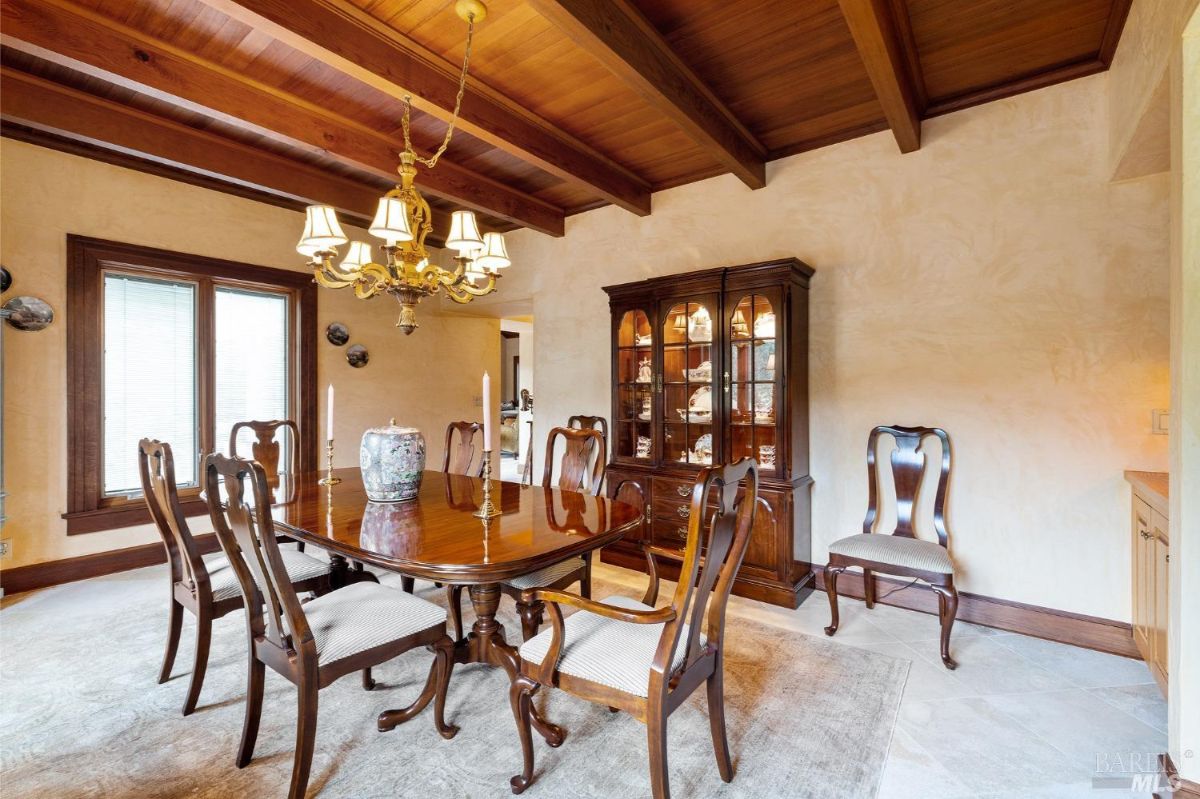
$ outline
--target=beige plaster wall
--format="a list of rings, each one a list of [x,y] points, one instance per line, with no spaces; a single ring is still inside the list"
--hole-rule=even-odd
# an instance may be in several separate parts
[[[1184,25],[1197,7],[1197,0],[1133,0],[1108,76],[1111,113],[1109,120],[1109,155],[1111,174],[1118,180],[1167,170],[1169,166],[1169,94],[1166,80],[1171,49],[1178,40]]]
[[[811,409],[814,561],[823,562],[828,543],[860,528],[866,501],[863,452],[868,429],[879,423],[943,425],[955,445],[956,471],[950,504],[952,543],[964,590],[1124,621],[1130,618],[1129,493],[1122,470],[1166,468],[1167,437],[1150,435],[1151,410],[1168,402],[1168,181],[1163,175],[1115,184],[1108,182],[1108,85],[1102,74],[928,121],[919,152],[901,156],[887,132],[770,163],[767,188],[751,192],[729,175],[655,194],[653,215],[643,218],[609,207],[570,217],[563,240],[522,231],[511,235],[505,301],[532,295],[537,339],[534,376],[537,416],[542,429],[575,413],[609,409],[609,316],[601,286],[657,275],[794,255],[816,267],[811,299]]]
[[[66,233],[74,233],[282,268],[303,269],[293,249],[303,215],[287,210],[3,138],[0,142],[0,259],[15,275],[13,294],[31,294],[49,301],[58,315],[52,327],[34,334],[7,329],[4,338],[6,504],[8,519],[1,534],[12,541],[12,554],[1,566],[12,567],[156,541],[157,536],[149,526],[67,537],[62,516],[66,500],[66,327],[65,323]],[[445,424],[452,419],[478,417],[479,379],[485,368],[495,371],[499,362],[499,326],[496,320],[440,315],[436,303],[426,303],[418,311],[420,330],[406,338],[394,327],[399,307],[388,297],[362,302],[347,293],[321,289],[318,304],[318,369],[314,378],[320,386],[320,431],[324,432],[325,385],[332,380],[337,388],[337,466],[357,464],[358,441],[364,428],[386,422],[389,416],[426,431],[430,462],[440,464]],[[345,348],[336,348],[324,341],[324,328],[334,319],[349,325],[352,343],[363,343],[371,353],[369,366],[353,370],[344,360]],[[363,230],[350,234],[369,240]]]
[[[1172,114],[1171,227],[1171,372],[1172,441],[1170,464],[1170,613],[1168,633],[1169,715],[1170,752],[1181,776],[1200,785],[1200,541],[1200,9],[1171,49]]]

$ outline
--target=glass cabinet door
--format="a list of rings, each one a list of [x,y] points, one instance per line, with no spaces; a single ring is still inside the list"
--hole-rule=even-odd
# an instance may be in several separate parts
[[[653,332],[648,315],[643,310],[628,310],[621,315],[617,330],[617,386],[616,438],[613,453],[620,459],[651,462],[655,459],[653,427],[654,399]]]
[[[728,318],[729,362],[729,460],[733,462],[747,456],[756,458],[763,473],[774,475],[779,472],[776,455],[780,394],[782,363],[776,364],[777,329],[780,322],[776,316],[776,304],[767,294],[755,293],[732,298],[732,310]]]
[[[714,410],[718,398],[714,392],[714,340],[718,333],[715,303],[704,301],[668,303],[661,325],[662,344],[663,428],[663,462],[690,464],[700,466],[712,465],[714,457]]]

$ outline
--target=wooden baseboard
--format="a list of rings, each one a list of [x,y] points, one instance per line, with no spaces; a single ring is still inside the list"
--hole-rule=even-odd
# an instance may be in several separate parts
[[[163,543],[148,544],[89,555],[0,570],[0,584],[6,596],[31,590],[167,562]],[[217,551],[220,547],[214,533],[194,536],[201,555]]]
[[[1200,799],[1200,783],[1180,778],[1176,768],[1169,754],[1164,753],[1159,756],[1160,771],[1165,774],[1167,783],[1170,787],[1170,791],[1159,791],[1154,793],[1155,799]]]
[[[964,592],[960,592],[957,620],[964,621],[1135,659],[1142,659],[1133,640],[1131,624]],[[879,576],[877,580],[877,601],[881,603],[937,615],[937,596],[921,583],[905,588],[911,581]],[[865,598],[862,573],[847,571],[840,575],[837,582],[839,595],[860,599]],[[823,567],[815,564],[816,589],[825,592]]]

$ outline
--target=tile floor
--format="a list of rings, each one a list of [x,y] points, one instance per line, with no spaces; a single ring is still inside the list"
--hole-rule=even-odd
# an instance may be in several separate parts
[[[960,622],[955,625],[951,649],[960,666],[951,673],[940,662],[936,617],[881,604],[868,612],[862,602],[842,598],[840,628],[832,641],[912,661],[879,797],[881,799],[1149,799],[1150,793],[1132,791],[1129,772],[1155,768],[1156,758],[1167,746],[1167,705],[1144,662]],[[826,597],[813,594],[795,612],[732,597],[728,619],[741,617],[821,637],[830,617]],[[605,579],[644,585],[644,575],[603,565]]]
[[[1155,756],[1166,748],[1167,706],[1144,663],[964,623],[956,624],[952,647],[960,668],[950,673],[940,664],[935,617],[884,605],[868,612],[860,601],[842,599],[842,625],[833,642],[908,660],[912,663],[878,799],[1149,799],[1150,794],[1130,791],[1127,771],[1136,771],[1143,763],[1152,769]],[[821,638],[830,613],[824,595],[813,595],[795,612],[732,597],[727,624],[734,635],[738,617]],[[77,591],[49,589],[2,599],[3,613],[45,613],[79,601]],[[106,589],[90,596],[88,612],[122,607],[132,583],[121,578],[103,580]],[[600,564],[602,578],[640,589],[646,584],[642,574]],[[1108,790],[1092,778],[1113,779]]]

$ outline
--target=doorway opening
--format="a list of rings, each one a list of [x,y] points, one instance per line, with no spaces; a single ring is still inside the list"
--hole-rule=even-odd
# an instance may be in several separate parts
[[[501,397],[500,420],[500,462],[501,480],[518,481],[527,476],[530,468],[533,413],[532,395],[533,387],[533,320],[531,316],[501,319]]]

